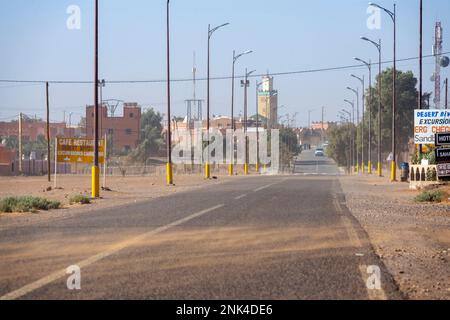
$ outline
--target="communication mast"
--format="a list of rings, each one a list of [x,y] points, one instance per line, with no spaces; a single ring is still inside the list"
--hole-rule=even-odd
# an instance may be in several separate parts
[[[196,55],[194,51],[193,60],[193,66],[192,70],[193,78],[193,99],[191,99],[185,100],[187,109],[187,115],[186,117],[188,125],[192,127],[193,121],[202,121],[203,119],[203,100],[198,100],[196,97],[196,71],[197,73],[196,64]],[[195,108],[196,114],[193,113],[193,112]]]
[[[435,95],[434,102],[437,109],[441,109],[441,64],[442,54],[443,32],[441,22],[436,22],[435,31],[435,43],[433,47],[433,54],[435,57],[435,72],[433,78],[435,85]]]

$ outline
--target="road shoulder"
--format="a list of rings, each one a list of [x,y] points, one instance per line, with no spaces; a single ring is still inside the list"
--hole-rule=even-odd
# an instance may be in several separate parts
[[[392,184],[383,179],[372,177],[341,177],[339,180],[346,199],[347,206],[366,231],[377,254],[382,260],[393,277],[402,293],[410,299],[450,299],[450,268],[449,264],[450,252],[450,206],[446,204],[416,204],[413,199],[417,192],[409,191],[406,184]]]

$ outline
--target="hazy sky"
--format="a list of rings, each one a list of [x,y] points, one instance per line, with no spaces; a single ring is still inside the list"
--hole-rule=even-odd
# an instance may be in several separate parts
[[[237,65],[237,73],[242,74],[245,68],[256,69],[258,73],[292,71],[352,65],[354,56],[377,61],[376,48],[358,39],[362,35],[375,39],[382,37],[384,44],[384,60],[392,60],[392,21],[383,12],[380,30],[369,30],[366,23],[369,16],[367,0],[277,0],[226,0],[171,0],[172,31],[172,75],[174,79],[191,77],[194,50],[196,51],[197,75],[200,79],[206,75],[207,25],[231,24],[214,35],[212,41],[211,76],[229,76],[231,72],[232,51],[254,50],[253,54],[242,58]],[[93,80],[93,0],[16,0],[0,2],[0,79],[37,80]],[[165,79],[165,0],[100,0],[100,77],[110,81],[121,80],[152,80]],[[350,73],[365,74],[366,68],[275,77],[275,86],[279,91],[280,105],[286,105],[281,114],[298,112],[297,124],[307,124],[307,110],[315,109],[313,120],[320,120],[320,107],[326,106],[326,119],[335,121],[345,98],[354,98],[344,88],[349,85],[358,86],[357,81],[349,77]],[[44,116],[45,106],[44,85],[0,84],[0,121],[16,116],[21,111],[30,115]],[[93,103],[92,85],[69,85],[53,84],[51,88],[51,119],[62,121],[63,111],[74,112],[73,118],[76,122],[84,112],[84,105]],[[165,83],[153,84],[110,84],[104,90],[104,98],[139,102],[143,107],[153,106],[164,114],[166,103]],[[418,53],[418,0],[398,0],[398,58],[416,57]],[[424,0],[424,54],[431,54],[434,34],[434,22],[441,19],[444,29],[444,51],[450,51],[450,0]],[[211,113],[229,115],[231,81],[212,81],[211,94]],[[192,82],[177,82],[172,85],[174,114],[185,115],[184,100],[192,97]],[[71,4],[81,7],[81,30],[69,30],[65,24],[69,16],[66,11]],[[425,90],[432,91],[434,86],[429,79],[433,71],[433,60],[428,58],[425,62]],[[399,70],[413,70],[417,75],[418,61],[399,62]],[[237,110],[242,110],[243,94],[237,82],[236,98]],[[206,82],[198,81],[197,96],[206,99]],[[250,108],[255,109],[255,79],[253,79],[249,98]],[[380,0],[378,4],[391,8],[394,3],[390,0]],[[443,78],[450,76],[448,67],[443,73]]]

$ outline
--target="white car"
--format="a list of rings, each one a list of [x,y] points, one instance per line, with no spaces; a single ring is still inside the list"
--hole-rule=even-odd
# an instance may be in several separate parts
[[[318,148],[317,150],[316,148],[315,155],[317,157],[324,157],[325,155],[324,149]]]

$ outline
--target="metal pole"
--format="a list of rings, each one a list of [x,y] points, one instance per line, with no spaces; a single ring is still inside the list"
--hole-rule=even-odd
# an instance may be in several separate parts
[[[22,174],[23,172],[23,165],[22,161],[23,153],[22,139],[23,133],[23,115],[21,112],[19,115],[19,173]]]
[[[50,122],[49,103],[49,84],[50,83],[46,82],[46,107],[47,121],[46,125],[47,141],[47,169],[48,175],[47,173],[48,178],[48,182],[51,182],[51,169],[50,158],[51,160],[50,149]]]
[[[58,146],[58,139],[59,138],[55,137],[55,147],[54,164],[54,189],[58,188],[57,187],[57,166],[58,160],[57,162]]]
[[[235,69],[236,55],[235,50],[233,50],[233,54],[232,73],[232,84],[231,105],[231,122],[232,132],[231,151],[230,160],[229,171],[229,175],[232,176],[234,175],[234,155],[235,145],[234,141],[235,137],[235,132],[234,111],[234,102],[235,80]]]
[[[260,158],[259,153],[260,155],[259,133],[259,107],[258,96],[258,92],[259,84],[257,79],[256,82],[256,127],[257,145],[257,155],[256,172],[259,173]]]
[[[368,140],[369,138],[368,147],[368,175],[372,174],[372,101],[373,103],[372,94],[372,85],[371,87],[372,81],[372,65],[370,60],[369,63],[369,126],[368,131],[369,129],[368,136],[369,134]]]
[[[100,194],[99,189],[99,125],[99,114],[98,91],[99,80],[98,73],[98,0],[95,0],[95,28],[94,62],[94,105],[95,109],[94,114],[95,119],[94,120],[94,166],[92,169],[92,198],[98,198]]]
[[[249,164],[248,157],[248,141],[247,137],[248,119],[248,114],[247,95],[248,95],[247,90],[248,72],[247,68],[245,71],[244,90],[244,124],[245,144],[245,158],[244,173],[247,175],[249,172],[249,167],[248,169]]]
[[[423,49],[423,0],[420,0],[420,12],[419,21],[420,19],[419,26],[419,79],[419,92],[418,105],[418,109],[422,109],[423,103]],[[423,149],[421,144],[419,144],[419,156],[421,156],[423,152]]]
[[[445,83],[445,109],[448,109],[448,78],[446,78]]]
[[[382,130],[382,94],[381,89],[382,91],[382,43],[380,38],[379,41],[379,68],[378,89],[379,100],[378,107],[378,161],[377,168],[378,176],[382,178],[382,161],[381,148],[382,136],[381,138]]]
[[[172,148],[171,119],[171,95],[170,72],[170,0],[167,0],[167,20],[166,18],[167,26],[167,53],[166,51],[167,57],[167,135],[166,139],[167,149],[167,155],[166,176],[166,182],[168,186],[173,184],[172,159]]]
[[[211,27],[209,23],[208,28],[208,32],[207,53],[207,123],[206,128],[207,134],[208,148],[208,152],[206,161],[205,166],[205,178],[208,179],[210,178],[209,157],[209,142],[210,120],[210,45],[211,31]]]
[[[396,80],[397,76],[396,75],[397,71],[396,66],[396,19],[397,21],[396,12],[396,5],[394,2],[394,12],[393,16],[394,24],[394,57],[393,80],[393,93],[392,116],[392,150],[393,160],[391,166],[391,181],[393,182],[397,180],[396,173],[396,99],[397,101]]]

